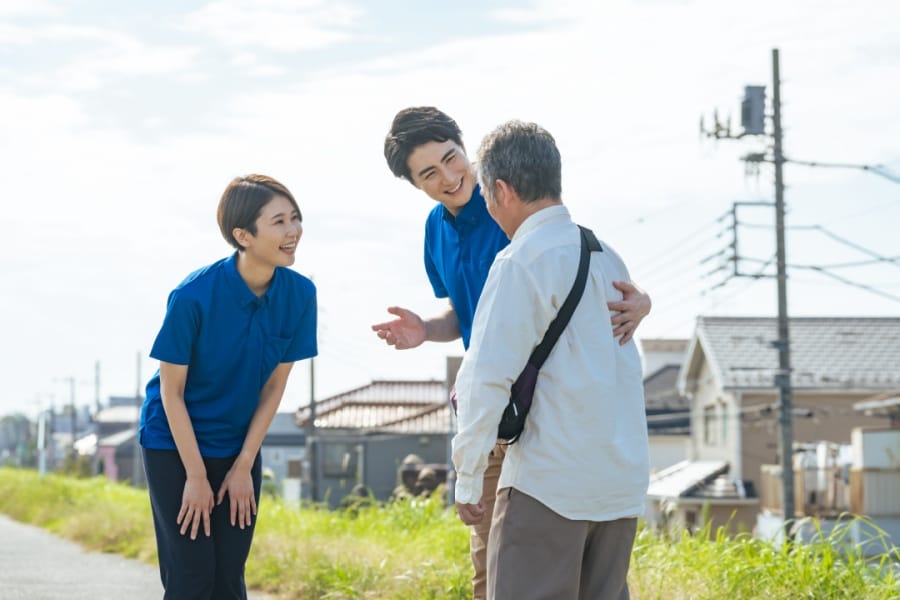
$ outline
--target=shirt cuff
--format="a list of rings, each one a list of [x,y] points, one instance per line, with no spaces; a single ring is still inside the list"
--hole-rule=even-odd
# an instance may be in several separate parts
[[[468,475],[457,474],[457,478],[455,490],[455,501],[460,504],[476,504],[481,501],[483,478],[478,478]]]

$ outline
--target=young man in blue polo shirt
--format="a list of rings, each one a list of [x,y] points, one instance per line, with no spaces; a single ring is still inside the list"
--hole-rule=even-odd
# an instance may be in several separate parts
[[[450,307],[442,314],[426,319],[407,309],[395,306],[386,309],[397,318],[371,327],[382,340],[398,349],[414,348],[426,341],[449,342],[461,337],[464,347],[468,348],[476,305],[496,254],[509,244],[508,238],[487,212],[485,201],[477,184],[475,172],[466,155],[459,128],[453,119],[434,107],[412,107],[398,112],[384,143],[385,158],[393,174],[408,181],[438,203],[426,219],[424,258],[426,271],[436,297],[449,299]],[[473,528],[470,543],[475,574],[473,578],[474,599],[486,598],[486,549],[494,502],[505,446],[498,443],[492,452],[484,478],[481,505],[484,509],[484,518]],[[625,294],[623,300],[609,303],[610,310],[616,313],[612,320],[615,335],[623,345],[631,339],[638,324],[650,309],[650,298],[630,282],[615,282],[614,286]]]

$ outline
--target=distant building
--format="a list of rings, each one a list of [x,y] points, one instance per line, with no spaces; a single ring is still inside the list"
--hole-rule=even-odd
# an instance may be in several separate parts
[[[101,409],[94,414],[93,418],[98,436],[103,437],[129,429],[135,429],[139,422],[141,401],[132,397],[110,396],[109,406]]]
[[[260,450],[264,469],[272,475],[275,484],[279,492],[283,492],[284,482],[286,478],[301,480],[303,470],[302,466],[306,458],[306,438],[305,431],[297,425],[294,413],[287,413],[281,412],[276,414],[264,439]]]
[[[725,463],[734,489],[744,489],[744,497],[778,498],[780,481],[765,465],[778,465],[778,429],[779,397],[774,378],[778,365],[776,318],[699,317],[679,377],[679,390],[691,402],[691,461],[707,463],[717,461]],[[796,448],[821,442],[849,445],[854,428],[867,428],[884,424],[877,416],[865,415],[854,408],[855,404],[878,394],[900,389],[900,318],[834,318],[791,318],[790,323],[793,401],[793,434]],[[732,523],[733,527],[753,528],[754,523]],[[666,501],[683,503],[684,499],[677,497]],[[765,506],[766,511],[778,510],[778,506]],[[802,512],[803,502],[796,506]]]
[[[139,486],[144,484],[144,476],[142,458],[136,439],[137,429],[133,427],[98,438],[96,448],[96,457],[99,464],[98,471],[113,481],[129,481],[132,485]]]
[[[438,380],[381,380],[316,402],[316,444],[311,472],[307,474],[317,502],[327,500],[333,508],[359,484],[366,486],[377,499],[387,500],[398,483],[398,471],[407,455],[416,454],[426,463],[447,464],[451,422],[446,383]],[[299,408],[295,416],[297,426],[307,427],[310,411],[307,405]]]
[[[647,495],[650,508],[646,516],[648,521],[658,527],[694,531],[703,525],[706,518],[713,524],[710,534],[715,536],[715,527],[728,524],[731,533],[749,532],[756,519],[759,508],[759,501],[752,489],[748,490],[740,480],[736,480],[728,475],[729,464],[723,460],[695,461],[685,460],[652,475]]]
[[[136,438],[139,421],[142,398],[129,396],[110,396],[108,405],[95,413],[93,418],[96,435],[95,436],[97,472],[103,474],[112,481],[128,481],[135,485],[144,485],[144,476],[142,458]]]
[[[648,427],[651,471],[655,472],[666,468],[688,458],[690,443],[690,402],[678,389],[678,377],[685,355],[689,340],[683,339],[641,339],[639,343],[644,366],[644,396]]]

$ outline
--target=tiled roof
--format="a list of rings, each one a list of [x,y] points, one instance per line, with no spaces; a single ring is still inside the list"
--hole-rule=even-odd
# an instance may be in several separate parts
[[[337,429],[359,429],[413,433],[446,433],[450,427],[447,393],[445,383],[437,380],[421,381],[375,381],[370,384],[316,402],[316,428]],[[298,408],[295,418],[298,425],[304,427],[309,417],[309,405]]]
[[[792,382],[795,389],[871,389],[900,388],[900,318],[878,318],[832,317],[828,318],[791,318],[789,324]],[[723,388],[772,388],[778,362],[778,353],[771,343],[777,339],[777,320],[773,317],[698,317],[695,343],[699,343]]]
[[[644,393],[645,405],[647,409],[664,410],[690,410],[690,401],[678,393],[677,381],[680,365],[666,365],[644,378]]]
[[[447,401],[429,407],[410,417],[387,423],[382,426],[380,430],[398,433],[446,433],[452,430],[450,406]]]
[[[95,422],[102,423],[134,423],[138,421],[140,412],[140,406],[135,405],[127,406],[118,405],[102,409],[95,414],[93,418]]]
[[[135,437],[136,433],[136,429],[133,428],[116,433],[102,438],[97,442],[97,446],[101,447],[114,446],[112,447],[120,446],[126,443],[133,443],[131,442]]]

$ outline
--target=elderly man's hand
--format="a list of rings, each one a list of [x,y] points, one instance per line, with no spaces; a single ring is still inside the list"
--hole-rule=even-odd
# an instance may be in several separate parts
[[[478,504],[470,504],[456,503],[456,509],[462,521],[467,525],[475,525],[481,523],[485,512],[485,508],[483,504],[479,502]]]

